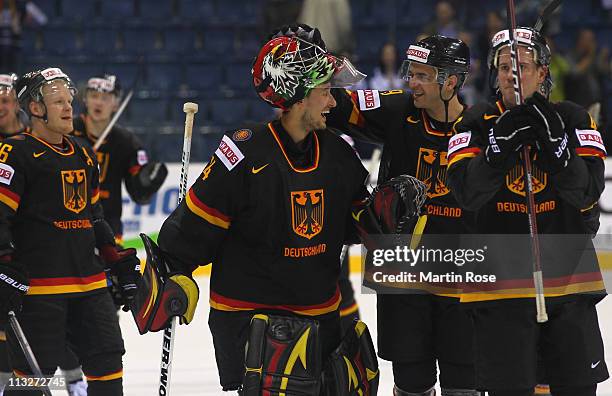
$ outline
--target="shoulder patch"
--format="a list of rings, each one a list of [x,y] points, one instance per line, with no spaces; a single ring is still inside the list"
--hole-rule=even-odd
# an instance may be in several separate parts
[[[9,165],[4,163],[0,163],[0,183],[7,184],[5,185],[10,185],[14,174],[14,168]]]
[[[249,140],[252,136],[253,132],[249,129],[242,129],[235,131],[232,136],[232,139],[236,142]]]
[[[239,149],[233,141],[226,135],[224,135],[217,150],[215,152],[218,158],[219,158],[230,172],[238,163],[244,159],[244,155]]]
[[[580,146],[591,146],[599,149],[606,152],[605,146],[603,140],[599,131],[595,130],[583,130],[577,129],[575,130]]]
[[[454,135],[449,140],[447,155],[448,156],[460,149],[468,146],[470,142],[471,138],[471,132],[465,132]]]
[[[380,98],[378,90],[359,90],[357,91],[359,102],[359,107],[361,111],[373,110],[380,107]]]

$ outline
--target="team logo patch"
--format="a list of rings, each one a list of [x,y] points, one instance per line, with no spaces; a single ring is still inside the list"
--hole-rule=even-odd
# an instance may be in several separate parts
[[[138,150],[137,153],[137,163],[141,166],[142,166],[148,163],[148,156],[145,150]]]
[[[468,146],[470,142],[471,138],[471,132],[460,133],[455,135],[450,138],[448,146],[448,150],[447,155],[449,156],[453,153],[459,150]]]
[[[516,164],[506,175],[506,184],[508,189],[514,193],[524,197],[525,195],[524,171],[522,164]],[[533,164],[532,171],[532,185],[534,194],[543,190],[547,184],[547,174],[543,171]]]
[[[531,44],[532,34],[530,30],[518,28],[515,30],[515,34],[519,42],[525,43],[527,44]],[[502,43],[510,41],[510,35],[508,29],[501,31],[493,37],[492,42],[492,46],[493,48],[497,46]]]
[[[49,68],[42,71],[41,74],[47,81],[59,78],[68,78],[67,76],[61,69],[57,68]]]
[[[428,197],[431,198],[448,194],[450,191],[446,185],[447,173],[447,153],[421,147],[419,151],[419,158],[417,166],[416,177],[428,186]]]
[[[62,180],[64,205],[67,209],[75,213],[79,213],[87,206],[87,186],[86,173],[84,169],[79,169],[77,170],[61,171],[61,176]]]
[[[605,146],[602,138],[600,133],[596,130],[582,130],[576,129],[576,133],[580,146],[591,146],[599,149],[606,152]]]
[[[240,129],[242,130],[235,131],[232,137],[233,141],[245,141],[251,138],[253,132],[249,129]]]
[[[0,163],[0,183],[7,184],[5,185],[10,185],[14,174],[14,169],[9,165],[2,163]]]
[[[292,191],[290,195],[292,212],[292,227],[294,232],[298,235],[305,238],[310,239],[320,233],[323,227],[324,217],[324,192],[322,188],[317,190]]]
[[[203,181],[207,179],[209,176],[212,169],[212,168],[216,162],[216,157],[213,155],[210,160],[208,164],[205,167],[202,173],[202,177],[201,178]]]
[[[223,136],[223,137],[218,148],[215,152],[217,156],[226,167],[230,172],[238,163],[244,159],[244,155],[235,144],[228,136]]]
[[[414,45],[411,45],[406,52],[407,58],[409,60],[413,60],[421,63],[425,63],[427,62],[430,51],[429,49]]]
[[[380,107],[380,100],[379,91],[375,90],[358,90],[359,106],[360,110],[364,111],[371,110],[375,109]]]

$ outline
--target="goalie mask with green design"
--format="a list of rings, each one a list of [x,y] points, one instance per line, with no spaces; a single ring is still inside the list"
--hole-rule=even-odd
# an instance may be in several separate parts
[[[360,81],[366,76],[357,70],[346,58],[339,58],[329,53],[320,46],[295,36],[282,36],[273,38],[263,46],[254,62],[252,70],[253,82],[258,95],[272,106],[283,109],[287,109],[292,105],[306,97],[313,88],[325,83],[331,83],[331,87],[347,87]]]

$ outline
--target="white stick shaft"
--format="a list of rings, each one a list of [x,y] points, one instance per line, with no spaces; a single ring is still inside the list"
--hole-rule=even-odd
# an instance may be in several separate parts
[[[169,326],[164,331],[162,347],[162,352],[160,368],[160,378],[158,392],[159,396],[170,396],[170,385],[175,337],[174,336],[177,325],[177,317],[173,317]],[[178,205],[183,200],[187,192],[188,174],[190,159],[190,155],[194,117],[197,108],[197,104],[187,103],[184,108],[186,114],[182,158],[182,163],[178,199]]]
[[[124,110],[127,105],[131,99],[133,93],[132,89],[126,96],[115,114],[105,129],[97,140],[93,147],[94,151],[97,151],[112,129]]]

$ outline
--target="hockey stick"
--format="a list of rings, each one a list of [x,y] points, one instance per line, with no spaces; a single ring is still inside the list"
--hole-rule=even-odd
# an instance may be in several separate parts
[[[171,368],[173,356],[174,339],[174,335],[177,323],[177,317],[173,317],[169,326],[164,330],[162,346],[162,351],[160,367],[160,378],[158,391],[160,396],[170,396],[169,386],[171,377]],[[187,190],[187,180],[189,164],[194,116],[198,111],[198,106],[196,103],[188,102],[184,104],[183,110],[186,116],[185,122],[184,137],[182,156],[182,164],[179,188],[178,203],[179,205],[184,198]]]
[[[523,159],[524,181],[527,202],[529,227],[530,231],[533,260],[533,274],[535,290],[537,316],[536,318],[538,323],[545,323],[548,319],[545,302],[541,263],[540,249],[540,245],[537,226],[535,204],[532,180],[532,166],[530,156],[530,145],[524,145],[522,149]],[[515,35],[516,29],[516,18],[515,13],[514,0],[507,0],[507,6],[509,37],[511,39],[510,52],[512,63],[512,71],[516,105],[523,104],[523,97],[521,83],[521,74],[518,50],[518,39]]]
[[[134,92],[132,88],[128,93],[118,109],[115,113],[111,120],[100,136],[98,137],[96,142],[93,147],[93,151],[97,151],[102,144],[121,115],[127,105],[131,99]]]
[[[372,174],[375,168],[380,160],[381,154],[381,149],[377,147],[373,150],[368,169],[368,175],[366,183],[367,185],[372,178]],[[340,256],[340,265],[342,265],[350,247],[350,245],[343,245],[343,247]]]
[[[42,372],[35,356],[24,333],[14,312],[9,310],[8,314],[9,320],[10,325],[14,332],[22,350],[31,369],[34,375],[38,378],[43,378]],[[45,385],[42,390],[43,394],[46,396],[52,396],[48,386]]]
[[[534,25],[534,30],[540,31],[553,12],[558,8],[562,0],[552,0],[547,6],[543,8],[539,14],[537,19]]]

